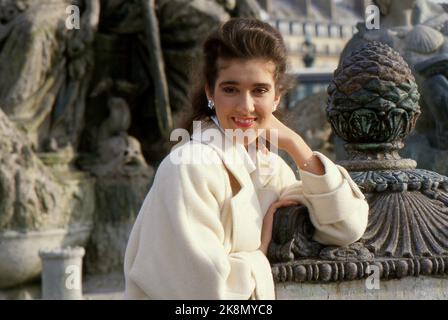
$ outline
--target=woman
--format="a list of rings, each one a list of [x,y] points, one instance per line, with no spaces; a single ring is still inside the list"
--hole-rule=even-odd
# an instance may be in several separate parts
[[[198,120],[201,128],[194,127],[192,140],[176,148],[160,164],[152,187],[144,202],[131,233],[125,257],[126,298],[179,299],[275,299],[275,294],[270,265],[266,255],[272,232],[273,217],[277,208],[302,203],[309,208],[311,219],[316,228],[314,239],[324,244],[347,245],[359,239],[366,228],[368,207],[364,197],[343,168],[337,166],[322,154],[312,151],[299,135],[281,123],[273,114],[285,89],[286,51],[281,35],[267,23],[251,19],[231,19],[209,36],[204,45],[204,84],[193,98],[193,120]],[[301,173],[302,181],[297,181],[293,172],[282,159],[258,143],[263,135],[270,139],[270,144],[286,151],[295,161]],[[259,146],[256,152],[250,152],[255,144]]]

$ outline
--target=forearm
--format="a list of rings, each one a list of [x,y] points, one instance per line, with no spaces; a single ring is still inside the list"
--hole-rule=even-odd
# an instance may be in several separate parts
[[[299,169],[318,175],[322,175],[326,173],[323,165],[319,158],[313,154],[313,152],[300,135],[291,130],[288,135],[288,137],[285,141],[284,145],[282,149],[286,151],[291,157],[295,162]]]

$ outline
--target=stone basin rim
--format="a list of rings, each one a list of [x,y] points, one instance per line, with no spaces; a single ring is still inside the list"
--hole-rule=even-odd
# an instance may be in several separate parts
[[[4,240],[8,239],[23,238],[36,237],[40,237],[52,235],[61,235],[81,232],[85,231],[89,231],[93,229],[93,224],[83,224],[81,225],[74,225],[69,227],[68,229],[64,228],[45,229],[39,230],[26,231],[26,232],[22,231],[10,230],[0,231],[0,239]]]

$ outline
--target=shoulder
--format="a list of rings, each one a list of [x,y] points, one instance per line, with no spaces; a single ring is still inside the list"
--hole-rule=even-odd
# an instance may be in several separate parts
[[[180,146],[174,147],[168,155],[161,162],[157,170],[156,177],[167,179],[190,178],[194,177],[207,180],[215,180],[218,178],[224,178],[223,172],[224,168],[221,157],[215,149],[205,144],[193,141],[190,141]]]
[[[152,188],[157,195],[162,198],[168,196],[171,198],[181,197],[185,201],[198,201],[206,199],[219,201],[217,202],[222,204],[225,200],[229,189],[226,182],[226,173],[225,168],[217,152],[212,148],[206,145],[199,143],[189,142],[173,150],[164,158],[157,169]],[[178,154],[173,154],[176,150]]]
[[[194,141],[190,141],[180,146],[175,146],[170,152],[163,160],[160,165],[160,168],[169,167],[167,168],[180,167],[189,167],[193,168],[199,166],[210,166],[222,164],[222,160],[220,156],[216,150],[209,146],[205,144]]]

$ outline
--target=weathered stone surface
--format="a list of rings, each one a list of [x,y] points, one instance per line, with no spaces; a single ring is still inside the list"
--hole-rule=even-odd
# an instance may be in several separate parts
[[[41,278],[42,292],[42,299],[47,300],[78,300],[82,299],[82,259],[85,253],[84,247],[63,247],[65,248],[43,249],[39,251],[39,255],[42,261],[42,274]]]
[[[94,224],[93,231],[86,249],[85,263],[87,272],[92,273],[106,273],[112,271],[121,271],[123,267],[126,247],[129,235],[140,208],[152,182],[154,171],[150,166],[146,175],[136,176],[120,176],[104,177],[97,181],[95,189],[96,206],[94,218]]]
[[[71,226],[66,228],[62,228],[38,231],[19,232],[15,231],[0,231],[0,289],[14,287],[27,282],[38,279],[42,269],[41,262],[38,255],[39,249],[77,245],[85,245],[93,228],[89,224],[82,226]]]
[[[80,29],[69,30],[65,25],[67,2],[63,0],[29,1],[8,0],[2,2],[0,33],[0,75],[0,108],[19,126],[25,130],[34,147],[41,151],[47,149],[50,140],[54,141],[53,146],[76,145],[82,129],[86,90],[92,63],[92,58],[90,49],[99,14],[98,0],[86,1],[78,1],[81,10]]]
[[[46,166],[42,162],[34,153],[27,138],[11,123],[4,113],[0,110],[0,163],[0,196],[1,200],[0,209],[0,230],[14,230],[27,231],[66,227],[69,224],[85,224],[90,222],[93,210],[94,200],[89,194],[93,185],[89,178],[80,173],[66,174],[65,175]]]
[[[276,283],[276,298],[280,300],[307,300],[309,299],[318,300],[399,300],[419,299],[426,300],[440,299],[444,300],[448,299],[448,277],[434,277],[423,276],[419,277],[410,277],[398,280],[379,281],[379,289],[368,289],[366,283],[370,284],[373,280],[359,280],[336,283]]]
[[[45,166],[32,150],[30,142],[0,110],[0,240],[0,287],[11,286],[30,279],[38,275],[40,270],[40,262],[37,255],[37,250],[43,246],[81,244],[85,243],[92,224],[94,205],[93,181],[82,173],[76,174],[76,172],[63,174],[58,170]],[[58,157],[46,157],[53,160],[53,164],[57,167]]]
[[[369,42],[359,49],[352,52],[350,56],[346,57],[334,73],[334,79],[328,88],[328,118],[336,134],[349,143],[355,151],[364,151],[370,155],[375,153],[374,148],[389,151],[400,149],[402,145],[398,146],[399,141],[409,134],[414,127],[421,112],[418,103],[420,97],[415,80],[408,65],[398,53],[385,44],[378,42]]]
[[[122,270],[126,246],[129,234],[143,200],[150,187],[154,173],[153,168],[147,164],[142,154],[139,141],[126,133],[131,123],[131,118],[128,105],[124,99],[116,97],[109,97],[109,115],[102,123],[98,131],[97,151],[93,158],[83,160],[83,168],[91,172],[97,179],[95,187],[95,193],[96,205],[94,219],[94,228],[87,247],[86,264],[87,271],[91,273],[104,273],[115,270]]]
[[[420,168],[438,171],[442,174],[448,174],[448,166],[440,161],[446,153],[448,146],[448,138],[447,133],[448,119],[446,110],[448,103],[448,76],[446,72],[448,57],[448,14],[445,6],[425,0],[399,3],[399,5],[392,5],[388,2],[381,2],[380,9],[382,13],[381,26],[378,30],[366,30],[364,23],[357,24],[359,31],[348,43],[341,56],[341,61],[352,52],[369,41],[377,41],[387,44],[400,53],[409,65],[416,79],[421,96],[420,101],[422,113],[413,133],[406,143],[406,147],[401,152],[402,156],[411,157],[417,161]],[[337,154],[343,157],[344,153],[340,144],[336,143]]]

